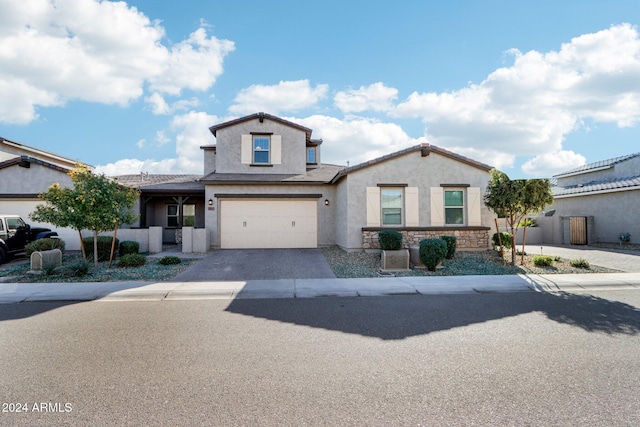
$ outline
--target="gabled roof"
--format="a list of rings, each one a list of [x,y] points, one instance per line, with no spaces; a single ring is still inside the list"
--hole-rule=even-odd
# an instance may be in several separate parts
[[[0,142],[7,145],[31,154],[26,154],[26,156],[32,158],[43,157],[47,157],[54,161],[59,162],[63,164],[74,165],[79,162],[76,160],[61,156],[57,154],[50,152],[18,142],[12,141],[2,137],[0,137]],[[91,167],[90,164],[86,166]]]
[[[609,159],[600,161],[581,166],[555,175],[554,174],[554,178],[559,178],[591,172],[598,170],[602,170],[612,168],[617,164],[631,159],[640,156],[640,153],[636,153]]]
[[[232,184],[236,185],[241,184],[326,184],[331,182],[332,180],[344,167],[342,166],[327,164],[322,164],[317,168],[311,169],[302,174],[268,174],[246,173],[212,173],[207,175],[200,179],[200,182],[207,184]]]
[[[28,156],[20,156],[1,162],[0,163],[0,169],[2,169],[13,166],[18,165],[22,167],[29,168],[31,164],[36,164],[56,170],[66,174],[72,169],[61,167],[61,166]]]
[[[582,184],[563,187],[552,187],[554,197],[563,197],[587,195],[591,195],[597,193],[604,193],[634,190],[640,190],[640,175],[635,177],[618,178],[607,180],[597,180]]]
[[[486,171],[490,171],[493,167],[433,145],[427,143],[423,143],[376,158],[372,160],[365,162],[344,169],[332,180],[335,182],[352,172],[385,162],[400,156],[419,151],[421,152],[422,157],[426,157],[432,152],[436,153]]]
[[[311,129],[275,116],[262,112],[261,112],[218,124],[210,127],[209,129],[215,137],[218,130],[245,122],[257,119],[261,122],[266,119],[291,127],[302,131],[306,133],[306,141],[311,143],[311,135],[312,131]],[[321,143],[321,140],[312,140],[316,143]]]

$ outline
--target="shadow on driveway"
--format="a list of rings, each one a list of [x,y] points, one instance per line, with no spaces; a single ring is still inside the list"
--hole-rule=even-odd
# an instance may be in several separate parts
[[[226,249],[213,252],[169,281],[173,282],[229,281],[296,279],[336,278],[320,249]]]

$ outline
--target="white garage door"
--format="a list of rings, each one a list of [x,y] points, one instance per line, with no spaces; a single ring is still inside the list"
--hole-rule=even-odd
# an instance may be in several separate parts
[[[221,248],[317,248],[317,202],[304,200],[221,200]]]

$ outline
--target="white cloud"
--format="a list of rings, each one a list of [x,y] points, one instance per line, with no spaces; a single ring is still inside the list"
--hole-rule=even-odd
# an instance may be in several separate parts
[[[393,107],[392,103],[397,99],[398,90],[394,88],[386,87],[383,83],[379,82],[366,86],[362,86],[356,90],[340,91],[334,97],[334,103],[342,112],[349,113],[361,112],[366,110],[379,111],[388,111]]]
[[[37,118],[37,107],[59,106],[71,99],[124,106],[142,95],[146,84],[155,92],[177,95],[184,89],[205,90],[212,86],[222,71],[223,58],[235,48],[232,42],[207,36],[205,28],[199,28],[185,40],[168,47],[162,44],[165,35],[163,27],[126,3],[94,0],[5,0],[0,5],[0,89],[3,95],[0,99],[0,122],[25,124]]]
[[[139,148],[143,148],[145,145],[146,141],[145,139],[141,139],[137,141],[136,146]]]
[[[156,115],[167,115],[172,114],[178,111],[183,111],[193,107],[197,107],[200,101],[196,98],[186,99],[181,99],[170,105],[166,102],[165,98],[157,92],[154,92],[151,96],[145,97],[145,101],[151,108],[152,113]]]
[[[585,157],[572,151],[560,150],[561,151],[550,153],[546,153],[535,157],[525,163],[522,167],[523,171],[526,173],[534,176],[549,177],[557,173],[575,168],[584,165],[586,161]]]
[[[427,142],[426,138],[412,138],[405,133],[399,125],[392,123],[383,123],[373,119],[358,117],[349,117],[341,120],[334,117],[319,115],[315,115],[305,118],[290,118],[286,119],[313,129],[313,138],[321,138],[328,142],[322,146],[322,162],[345,165],[348,160],[350,166],[418,144]]]
[[[512,164],[514,156],[534,157],[522,167],[524,172],[539,175],[541,171],[556,173],[573,167],[582,160],[580,155],[561,149],[566,135],[581,128],[584,121],[611,122],[621,127],[636,125],[640,120],[640,39],[637,29],[627,23],[591,34],[582,35],[561,46],[560,50],[546,53],[510,51],[514,58],[513,65],[495,70],[483,82],[450,92],[438,93],[413,93],[392,112],[395,117],[420,118],[428,125],[427,136],[434,144],[464,152],[475,150],[477,160],[490,160],[503,153],[489,164]]]
[[[144,160],[134,159],[123,159],[109,164],[96,166],[96,172],[110,176],[128,174],[136,174],[142,172],[154,173],[191,174],[203,174],[203,153],[199,146],[212,144],[215,140],[208,128],[221,121],[218,117],[202,112],[191,112],[173,117],[170,126],[171,131],[176,132],[176,157],[161,160],[149,159]],[[167,143],[169,139],[162,130],[156,134],[156,141],[163,143]]]
[[[249,114],[257,112],[266,112],[272,114],[278,114],[283,111],[296,111],[313,106],[321,100],[325,98],[328,90],[328,85],[324,84],[317,84],[314,89],[310,84],[308,80],[298,80],[296,81],[281,81],[276,85],[253,85],[240,91],[234,100],[234,104],[229,109],[230,112],[236,114]]]
[[[166,136],[165,131],[161,130],[156,132],[156,138],[155,138],[159,145],[165,145],[171,141],[171,139]]]

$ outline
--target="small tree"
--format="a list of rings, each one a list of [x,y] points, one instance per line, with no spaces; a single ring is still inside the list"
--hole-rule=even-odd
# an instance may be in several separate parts
[[[525,216],[540,211],[553,202],[550,180],[546,179],[512,180],[503,172],[493,169],[484,199],[486,206],[500,217],[504,217],[512,239],[511,249],[512,255],[512,266],[515,266],[516,253],[515,244],[515,235],[520,223]]]
[[[86,259],[81,232],[84,229],[92,230],[94,238],[94,265],[97,265],[97,238],[99,232],[104,231],[116,230],[120,224],[129,224],[135,221],[137,217],[131,209],[137,200],[138,193],[135,189],[123,186],[103,175],[96,175],[86,166],[78,164],[69,174],[74,185],[74,188],[63,188],[58,184],[51,185],[47,192],[38,196],[47,204],[38,206],[30,216],[32,220],[50,223],[60,227],[70,227],[78,230],[83,256]]]

